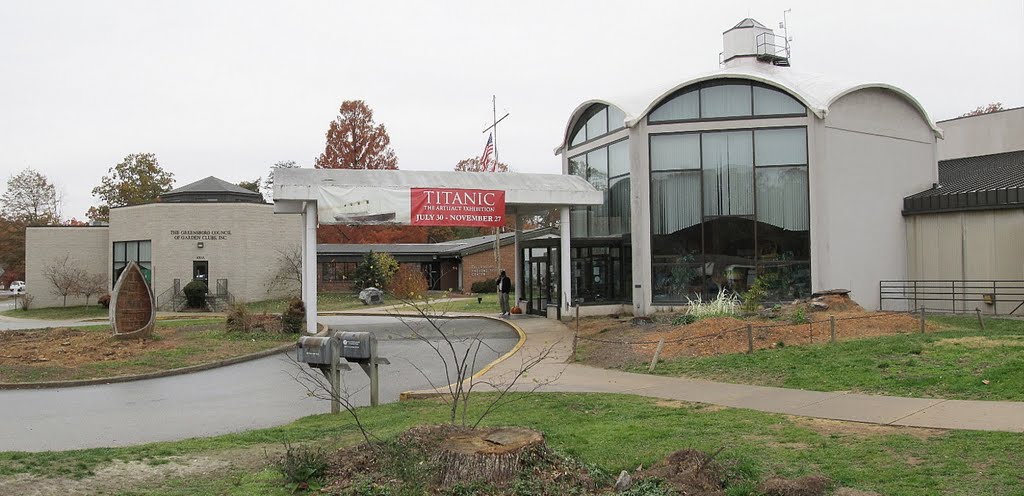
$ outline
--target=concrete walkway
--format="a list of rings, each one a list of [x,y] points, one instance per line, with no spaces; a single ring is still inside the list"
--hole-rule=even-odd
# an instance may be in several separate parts
[[[870,395],[841,392],[824,392],[724,383],[693,379],[638,374],[567,363],[571,352],[572,332],[565,324],[542,318],[520,317],[513,320],[527,335],[527,340],[520,352],[492,368],[482,378],[499,382],[519,369],[525,361],[537,356],[550,347],[551,355],[529,372],[530,381],[551,382],[542,387],[541,391],[618,393],[710,404],[784,414],[877,424],[932,428],[1024,432],[1024,402],[947,400]],[[533,384],[522,384],[518,389],[533,389]]]

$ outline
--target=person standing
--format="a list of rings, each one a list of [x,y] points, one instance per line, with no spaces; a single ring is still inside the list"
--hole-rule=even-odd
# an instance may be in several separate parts
[[[505,271],[501,271],[497,283],[501,308],[501,315],[505,316],[510,314],[509,294],[511,290],[512,283],[509,277],[507,276]]]

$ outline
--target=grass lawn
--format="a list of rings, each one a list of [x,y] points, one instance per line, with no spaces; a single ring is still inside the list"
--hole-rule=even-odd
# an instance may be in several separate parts
[[[54,320],[73,320],[95,318],[108,318],[108,309],[96,304],[88,306],[77,306],[42,308],[31,308],[28,310],[17,309],[0,312],[0,314],[9,317],[27,319]]]
[[[500,313],[500,307],[496,293],[487,293],[483,294],[454,295],[455,300],[448,302],[441,302],[435,304],[437,310],[448,312],[487,313]],[[478,303],[477,298],[482,298],[482,302]]]
[[[360,308],[365,306],[362,302],[358,300],[357,294],[347,293],[336,293],[318,292],[317,302],[318,312],[348,310]],[[289,298],[277,299],[246,303],[246,306],[252,311],[256,313],[279,313],[283,312],[287,305]]]
[[[4,332],[0,337],[0,348],[7,350],[0,358],[0,382],[18,383],[102,378],[155,372],[208,363],[273,348],[296,340],[296,335],[271,333],[244,333],[226,332],[223,318],[214,319],[162,322],[158,323],[155,333],[145,342],[112,340],[109,325]]]
[[[992,400],[1024,400],[1024,320],[987,319],[985,331],[980,331],[974,317],[938,317],[930,320],[943,326],[940,331],[923,334],[908,334],[807,346],[786,346],[782,348],[759,350],[752,354],[734,354],[694,358],[681,358],[659,364],[655,374],[705,378],[730,382],[826,391],[849,391],[900,396]],[[633,371],[646,373],[647,367],[637,365]]]
[[[752,494],[755,483],[771,475],[792,476],[820,473],[844,486],[891,495],[967,494],[978,495],[1024,495],[1020,467],[1024,465],[1023,434],[913,429],[795,418],[746,410],[717,408],[622,395],[549,393],[529,395],[488,417],[485,424],[525,426],[543,430],[551,447],[591,464],[610,474],[653,464],[675,450],[691,447],[711,452],[725,448],[715,460],[734,466],[733,472],[738,478],[727,493],[734,496]],[[105,492],[146,495],[236,494],[289,494],[281,477],[267,465],[262,449],[279,454],[282,443],[315,442],[330,448],[358,442],[359,436],[349,416],[311,416],[281,427],[216,437],[122,448],[39,453],[0,453],[0,492],[8,491],[16,473],[38,476],[24,487],[39,490],[77,478],[89,493]],[[372,432],[385,439],[413,425],[442,422],[446,405],[435,401],[413,401],[360,410],[361,418]],[[113,461],[138,462],[154,471],[166,466],[165,478],[132,480],[129,472],[114,482],[100,475]],[[202,466],[187,467],[190,460],[202,460]],[[116,484],[112,486],[87,486],[91,484]]]

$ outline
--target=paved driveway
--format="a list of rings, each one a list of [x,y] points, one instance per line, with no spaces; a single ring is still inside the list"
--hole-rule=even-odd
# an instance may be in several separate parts
[[[329,402],[310,397],[296,378],[302,376],[301,365],[292,362],[295,353],[287,353],[231,366],[185,375],[125,383],[57,389],[0,391],[0,451],[42,451],[130,445],[149,442],[207,436],[280,425],[310,414],[329,412]],[[420,368],[435,384],[445,384],[445,373],[441,362],[425,342],[408,337],[414,332],[393,317],[333,316],[319,318],[321,322],[341,329],[373,332],[379,336],[379,351],[393,363],[381,368],[381,402],[394,402],[401,391],[427,388],[429,383],[416,368]],[[505,324],[486,319],[445,320],[445,332],[458,336],[480,335],[485,345],[479,353],[478,369],[513,348],[519,336]],[[367,377],[357,366],[353,371],[344,373],[345,384],[359,405],[368,404]],[[430,330],[421,319],[409,319],[405,322],[426,335]],[[457,348],[464,349],[469,343],[459,343]]]

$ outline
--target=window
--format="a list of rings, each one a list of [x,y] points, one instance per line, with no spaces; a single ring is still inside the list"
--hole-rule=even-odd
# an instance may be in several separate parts
[[[749,84],[720,84],[702,87],[700,91],[700,109],[702,118],[716,118],[750,116],[752,111],[751,98],[752,100],[751,88]]]
[[[611,106],[595,104],[582,113],[570,134],[570,147],[574,147],[587,141],[592,140],[624,128],[625,114],[620,110]]]
[[[696,119],[700,118],[699,94],[697,90],[691,90],[670,98],[659,106],[649,115],[649,122],[670,121]]]
[[[627,140],[623,140],[592,150],[586,153],[569,159],[569,173],[584,178],[605,195],[601,205],[574,207],[570,209],[571,237],[578,238],[629,235],[630,224],[629,146]]]
[[[698,295],[711,296],[722,288],[736,292],[745,291],[759,276],[764,279],[770,298],[782,300],[805,296],[810,293],[810,253],[808,179],[806,129],[801,127],[709,132],[650,136],[651,174],[651,238],[653,295],[656,302],[680,302]]]
[[[112,283],[115,285],[117,280],[128,264],[128,262],[137,262],[145,278],[151,285],[152,261],[152,249],[150,240],[140,240],[138,241],[122,241],[113,243],[113,265],[112,269],[113,279]]]
[[[720,119],[806,115],[806,109],[799,101],[783,91],[758,83],[742,80],[730,80],[726,79],[699,83],[680,90],[670,95],[648,115],[648,123],[658,123],[704,119]]]

